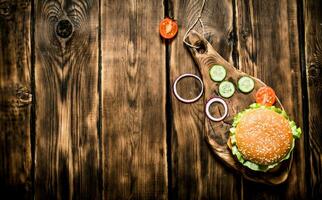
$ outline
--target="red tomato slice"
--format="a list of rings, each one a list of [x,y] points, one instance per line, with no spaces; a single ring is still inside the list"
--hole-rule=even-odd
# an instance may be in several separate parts
[[[172,39],[177,34],[178,30],[178,26],[175,20],[173,20],[169,18],[165,18],[160,22],[159,29],[160,35],[165,39]]]
[[[276,95],[273,89],[267,86],[263,87],[262,87],[257,91],[256,96],[256,102],[263,105],[267,106],[271,106],[275,103],[276,99]]]

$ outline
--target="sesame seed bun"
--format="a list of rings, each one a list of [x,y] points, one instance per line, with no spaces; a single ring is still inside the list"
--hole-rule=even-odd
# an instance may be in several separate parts
[[[238,149],[244,158],[244,159],[260,165],[269,165],[277,163],[283,159],[291,150],[293,141],[293,137],[291,128],[287,119],[280,114],[268,109],[262,108],[258,108],[250,111],[246,113],[241,117],[239,122],[236,127],[235,135],[236,141],[236,145]]]

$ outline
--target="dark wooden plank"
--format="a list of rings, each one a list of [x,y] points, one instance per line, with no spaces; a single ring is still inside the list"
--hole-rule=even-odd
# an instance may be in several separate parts
[[[0,192],[2,197],[10,197],[10,199],[31,199],[32,193],[32,180],[31,169],[32,163],[30,122],[31,114],[31,104],[32,100],[31,93],[31,81],[30,77],[31,73],[30,50],[31,43],[30,40],[30,22],[31,8],[30,1],[26,0],[16,0],[12,1],[2,0],[0,2]]]
[[[204,139],[204,105],[205,101],[201,98],[198,102],[191,104],[184,104],[178,101],[171,92],[171,97],[173,118],[171,143],[172,171],[172,182],[170,194],[173,199],[238,199],[240,195],[240,178],[230,170],[212,153]],[[197,18],[203,2],[202,0],[192,1],[169,1],[170,16],[174,17],[178,20],[179,28],[179,34],[171,44],[169,49],[170,67],[170,80],[171,85],[177,77],[184,73],[193,73],[199,75],[198,68],[194,63],[189,52],[185,47],[182,41],[185,33],[192,24]],[[220,54],[232,64],[232,48],[233,18],[232,1],[207,1],[202,14],[202,19],[205,31],[205,37]],[[200,88],[192,81],[188,80],[184,80],[178,89],[180,93],[186,97],[192,97],[198,94]],[[194,29],[201,33],[203,32],[199,23]]]
[[[303,127],[302,117],[301,84],[301,74],[299,54],[298,34],[297,13],[297,3],[295,0],[271,1],[249,1],[243,0],[236,3],[236,11],[238,43],[237,49],[239,57],[236,59],[241,70],[258,77],[275,89],[276,93],[287,112],[296,122],[299,126]],[[288,179],[286,183],[279,186],[270,187],[247,181],[243,182],[244,194],[244,199],[305,199],[305,195],[307,188],[305,182],[305,164],[304,137],[308,136],[304,133],[303,137],[296,144],[291,171]]]
[[[65,1],[44,0],[35,2],[35,74],[36,100],[36,148],[35,181],[35,199],[100,199],[99,184],[100,178],[98,128],[99,115],[98,52],[99,0]]]
[[[321,119],[322,111],[322,2],[320,1],[306,0],[308,1],[304,1],[304,7],[303,11],[304,13],[305,35],[305,47],[306,67],[307,79],[308,83],[307,87],[308,95],[308,103],[309,111],[308,115],[309,123],[308,122],[309,130],[308,134],[309,136],[309,167],[310,187],[309,195],[314,199],[319,199],[322,195],[322,147],[322,123]]]
[[[158,32],[159,21],[164,17],[162,1],[137,1],[121,0],[117,1],[109,0],[101,3],[102,19],[102,89],[103,93],[102,102],[102,138],[103,156],[104,198],[109,199],[167,199],[167,169],[166,134],[166,88],[165,47],[160,38]]]

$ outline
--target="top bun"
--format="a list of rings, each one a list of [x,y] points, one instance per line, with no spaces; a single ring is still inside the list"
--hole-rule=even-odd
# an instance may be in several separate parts
[[[238,124],[236,128],[236,144],[239,150],[245,159],[257,164],[262,165],[268,165],[276,163],[280,161],[288,154],[292,147],[293,139],[292,131],[288,120],[280,114],[268,109],[261,108],[257,108],[248,112],[243,115]]]

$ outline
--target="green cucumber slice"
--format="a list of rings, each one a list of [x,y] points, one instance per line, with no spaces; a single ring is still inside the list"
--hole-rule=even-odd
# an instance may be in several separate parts
[[[224,80],[226,76],[226,70],[223,66],[219,65],[214,65],[214,67],[213,65],[209,71],[210,76],[212,80],[216,82],[220,82]]]
[[[247,76],[245,76],[241,77],[238,81],[238,88],[241,92],[246,93],[247,93],[251,92],[254,88],[254,80],[251,78]]]
[[[226,98],[230,98],[234,93],[235,92],[235,88],[233,83],[228,81],[224,81],[220,83],[219,88],[219,93],[222,97]]]

